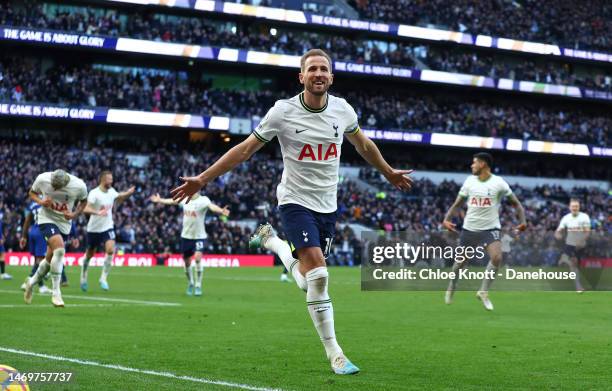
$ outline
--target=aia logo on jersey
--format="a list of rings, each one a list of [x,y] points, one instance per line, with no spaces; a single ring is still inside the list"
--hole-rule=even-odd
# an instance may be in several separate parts
[[[309,144],[305,144],[302,149],[299,155],[298,159],[300,161],[309,159],[312,161],[326,161],[333,158],[338,158],[337,148],[336,144],[330,144],[326,147],[322,144],[320,144],[313,146]]]
[[[185,210],[184,212],[184,216],[192,217],[195,218],[197,217],[197,213],[195,211],[191,211]]]
[[[491,198],[487,197],[472,197],[470,201],[470,206],[479,207],[490,207],[492,206],[492,202]]]
[[[61,212],[68,211],[68,207],[67,204],[53,202],[50,208],[56,211]]]

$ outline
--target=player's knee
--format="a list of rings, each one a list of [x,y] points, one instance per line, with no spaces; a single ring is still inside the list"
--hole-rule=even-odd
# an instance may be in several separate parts
[[[502,254],[496,254],[491,257],[491,262],[496,266],[500,266],[502,262]]]
[[[305,274],[305,278],[307,282],[307,283],[316,282],[326,284],[328,279],[328,272],[327,267],[323,266],[319,267],[317,267],[313,269],[312,269]]]
[[[63,248],[55,248],[57,249],[53,250],[53,256],[56,257],[63,257],[65,254],[65,249]]]

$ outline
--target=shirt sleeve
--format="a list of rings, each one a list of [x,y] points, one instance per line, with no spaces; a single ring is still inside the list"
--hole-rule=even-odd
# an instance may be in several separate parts
[[[87,197],[87,202],[93,205],[96,203],[96,199],[95,194],[92,190]]]
[[[512,196],[512,191],[508,183],[504,180],[502,180],[501,185],[500,195],[503,197],[509,197],[511,194]]]
[[[565,215],[561,220],[558,227],[557,227],[556,231],[559,231],[564,229],[567,228],[567,220]]]
[[[201,210],[208,209],[211,203],[211,200],[206,196],[204,196],[203,199],[201,206]]]
[[[87,188],[84,182],[83,182],[80,187],[78,197],[77,197],[79,201],[84,200],[88,198],[88,195]]]
[[[279,102],[276,102],[274,106],[267,113],[253,132],[252,134],[261,142],[266,143],[270,141],[277,136],[280,130],[282,121],[283,114],[282,109]]]
[[[32,191],[38,194],[42,194],[42,190],[41,187],[43,179],[42,176],[44,174],[41,174],[37,176],[31,188]]]
[[[460,196],[464,198],[468,198],[469,194],[470,178],[469,176],[464,182],[458,194]]]
[[[347,109],[347,114],[346,112],[348,126],[345,128],[344,133],[347,134],[356,134],[360,129],[358,121],[358,117],[354,109],[349,103],[345,101]]]

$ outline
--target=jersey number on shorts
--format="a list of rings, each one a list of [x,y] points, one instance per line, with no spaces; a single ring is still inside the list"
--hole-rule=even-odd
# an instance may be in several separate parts
[[[500,231],[494,230],[496,231],[491,231],[492,235],[495,241],[496,240],[500,240]]]
[[[203,249],[204,245],[205,244],[201,241],[198,241],[195,243],[195,247],[197,251],[199,251]]]
[[[331,247],[333,242],[333,238],[325,238],[325,243],[326,241],[324,252],[324,256],[326,259],[329,255],[331,251]]]
[[[114,231],[110,231],[109,234],[110,241],[111,240],[115,240],[116,236]]]

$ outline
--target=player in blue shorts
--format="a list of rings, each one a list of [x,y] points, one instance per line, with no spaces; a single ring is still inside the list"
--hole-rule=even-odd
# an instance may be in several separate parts
[[[46,242],[40,231],[37,224],[38,216],[41,206],[35,202],[31,201],[25,210],[25,217],[22,232],[22,236],[20,240],[20,248],[25,249],[27,245],[29,253],[34,257],[34,264],[29,276],[32,277],[36,272],[40,263],[45,257],[47,250]],[[39,289],[39,293],[51,293],[51,290],[44,285],[44,281],[41,279],[38,283]],[[25,282],[21,288],[25,291]]]
[[[289,241],[296,250],[297,260],[293,259],[289,245],[274,235],[264,236],[265,232],[270,233],[270,226],[264,225],[256,234],[254,240],[276,253],[291,272],[298,286],[306,291],[307,308],[324,347],[334,373],[343,375],[356,373],[360,370],[345,356],[336,339],[332,304],[328,292],[328,273],[325,258],[329,253],[334,235],[337,215],[337,190],[341,145],[345,137],[354,145],[358,153],[369,163],[378,169],[392,185],[401,190],[409,190],[412,180],[407,176],[411,171],[393,169],[385,160],[377,147],[360,129],[356,112],[345,100],[327,93],[334,80],[331,57],[319,49],[311,49],[301,57],[301,70],[299,80],[305,90],[294,97],[277,101],[250,136],[244,141],[230,150],[209,168],[198,176],[181,178],[184,183],[172,191],[175,201],[188,200],[204,186],[246,160],[268,142],[277,137],[281,147],[284,168],[281,181],[277,188],[277,195],[284,231]]]
[[[135,192],[135,187],[133,186],[123,192],[117,192],[113,187],[113,176],[111,171],[102,171],[99,177],[99,186],[90,191],[87,200],[87,206],[83,212],[90,216],[87,226],[87,249],[82,265],[80,283],[81,290],[85,292],[88,290],[88,265],[96,250],[101,249],[105,252],[104,262],[101,275],[99,280],[100,286],[105,291],[109,291],[108,277],[115,252],[115,235],[113,215],[113,207],[123,202]]]
[[[229,211],[226,207],[222,208],[212,203],[208,197],[198,194],[194,194],[190,203],[178,203],[170,199],[161,198],[158,193],[149,198],[152,202],[164,205],[178,205],[183,211],[183,226],[181,234],[181,249],[183,256],[185,271],[188,281],[187,295],[202,296],[202,290],[203,264],[201,261],[207,237],[205,226],[205,217],[208,210],[220,215],[229,216]]]

